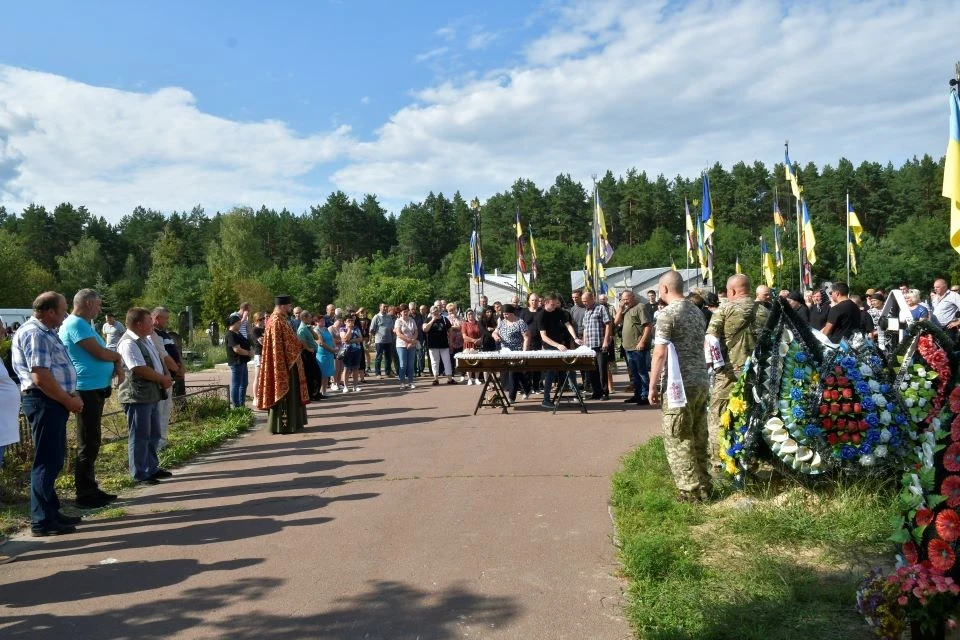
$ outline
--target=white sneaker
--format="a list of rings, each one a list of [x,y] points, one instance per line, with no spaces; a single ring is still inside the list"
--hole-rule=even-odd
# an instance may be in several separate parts
[[[356,386],[354,386],[352,390],[354,392],[358,392],[362,390],[362,387]]]
[[[399,387],[401,390],[405,390],[408,389],[408,385],[403,383],[401,383]]]
[[[348,388],[347,386],[343,386],[341,390],[342,394],[347,394],[348,392]]]
[[[338,385],[336,384],[331,384],[329,387],[330,390],[334,391],[338,391],[339,389]]]
[[[408,384],[407,387],[409,389],[415,389],[416,387],[416,385],[412,383],[410,384]]]
[[[523,400],[527,400],[528,398],[528,394],[524,393],[522,393],[521,392],[520,397]]]

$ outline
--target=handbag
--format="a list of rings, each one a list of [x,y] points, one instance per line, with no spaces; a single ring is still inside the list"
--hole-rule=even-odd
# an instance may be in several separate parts
[[[348,349],[348,344],[342,344],[335,355],[335,359],[342,360],[344,359]]]

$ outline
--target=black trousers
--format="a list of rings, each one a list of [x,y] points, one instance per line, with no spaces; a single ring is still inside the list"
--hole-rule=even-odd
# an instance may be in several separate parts
[[[592,348],[597,355],[597,367],[589,371],[588,373],[592,389],[592,396],[606,396],[610,393],[607,386],[609,362],[609,355],[608,350],[601,347]]]
[[[79,390],[78,394],[83,402],[83,409],[77,416],[76,460],[74,470],[76,498],[94,498],[98,496],[99,490],[95,475],[95,465],[101,445],[102,433],[102,417],[105,400],[111,393],[111,387],[95,390]]]
[[[309,396],[313,397],[320,392],[320,377],[319,364],[316,359],[315,353],[308,350],[301,350],[301,359],[303,364]]]

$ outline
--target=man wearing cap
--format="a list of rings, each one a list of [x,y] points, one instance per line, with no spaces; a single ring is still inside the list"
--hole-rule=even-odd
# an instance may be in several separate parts
[[[257,408],[268,411],[268,423],[271,433],[288,434],[303,430],[306,420],[305,406],[310,401],[301,356],[301,343],[288,321],[292,302],[290,295],[278,295],[275,300],[275,307],[267,324],[263,339],[261,355],[261,371],[258,379]]]

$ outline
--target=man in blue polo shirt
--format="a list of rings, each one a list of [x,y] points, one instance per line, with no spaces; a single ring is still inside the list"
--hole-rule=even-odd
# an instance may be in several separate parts
[[[112,394],[111,379],[116,375],[122,382],[124,374],[120,364],[120,356],[116,351],[107,349],[105,343],[93,328],[91,321],[99,315],[101,308],[101,296],[94,289],[82,289],[74,295],[73,310],[60,327],[59,336],[67,350],[77,372],[77,389],[84,407],[77,417],[77,453],[74,473],[75,477],[76,505],[87,508],[99,508],[116,499],[116,495],[106,493],[100,489],[95,477],[95,464],[100,448],[103,407],[106,399]]]

